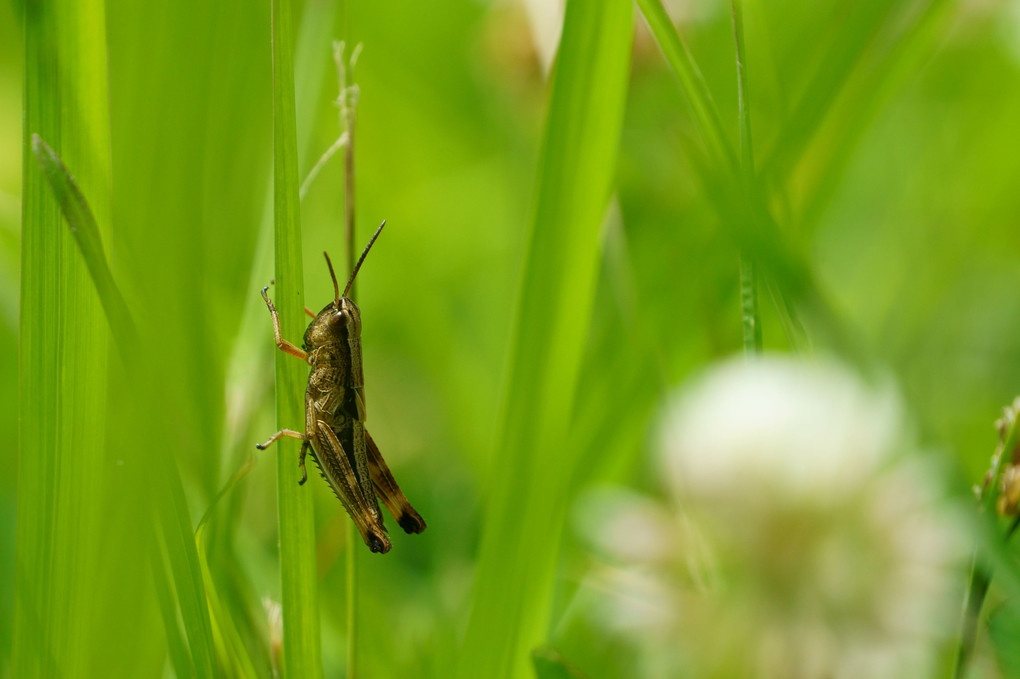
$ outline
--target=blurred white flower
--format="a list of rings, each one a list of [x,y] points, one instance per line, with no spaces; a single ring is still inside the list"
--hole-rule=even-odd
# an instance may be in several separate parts
[[[682,666],[688,675],[823,678],[903,678],[931,676],[938,642],[949,637],[957,619],[965,545],[959,523],[944,501],[940,473],[930,457],[912,450],[898,398],[890,385],[871,386],[838,364],[791,358],[730,361],[706,372],[668,406],[662,429],[661,460],[672,502],[669,506],[627,493],[597,494],[580,507],[581,524],[596,549],[613,564],[600,572],[597,585],[608,593],[598,616],[621,634],[640,629],[638,644],[659,657],[646,665],[666,677]]]
[[[670,407],[663,430],[664,463],[674,489],[704,497],[717,493],[730,494],[736,484],[800,498],[853,492],[872,475],[896,441],[901,418],[898,403],[891,391],[867,389],[854,375],[832,364],[772,358],[754,361],[732,361],[713,370],[678,397]]]

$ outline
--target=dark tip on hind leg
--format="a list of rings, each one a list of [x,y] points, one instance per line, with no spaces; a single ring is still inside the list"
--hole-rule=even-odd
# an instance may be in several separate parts
[[[408,534],[418,534],[423,532],[426,528],[426,524],[422,517],[415,512],[409,512],[405,511],[397,520],[401,528]]]
[[[299,482],[299,486],[303,486],[307,479],[307,472],[305,464],[305,460],[309,447],[309,443],[306,439],[302,445],[299,457],[299,467],[302,473],[302,477]]]

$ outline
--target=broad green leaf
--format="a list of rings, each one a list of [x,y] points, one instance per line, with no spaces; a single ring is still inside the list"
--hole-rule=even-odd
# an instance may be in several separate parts
[[[567,492],[578,460],[568,433],[599,262],[599,236],[611,189],[624,105],[631,43],[632,7],[626,0],[570,0],[567,5],[559,53],[553,75],[532,220],[513,332],[503,402],[492,463],[473,607],[457,668],[456,677],[526,677],[530,650],[543,638],[549,613]]]
[[[60,216],[59,205],[38,166],[29,141],[32,134],[44,135],[78,167],[82,188],[94,195],[99,214],[108,216],[110,203],[108,114],[105,98],[92,95],[106,90],[106,55],[103,0],[34,3],[25,9],[25,95],[24,106],[20,338],[19,372],[20,397],[15,594],[11,675],[26,678],[87,674],[104,635],[93,621],[108,610],[91,587],[101,570],[100,547],[103,530],[103,475],[107,421],[103,395],[107,387],[108,332],[100,304],[74,240]]]

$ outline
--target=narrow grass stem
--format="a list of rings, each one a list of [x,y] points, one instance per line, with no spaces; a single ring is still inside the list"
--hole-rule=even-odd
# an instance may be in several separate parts
[[[333,46],[339,85],[338,105],[340,123],[342,131],[340,139],[344,139],[344,239],[348,274],[353,273],[356,224],[355,201],[355,128],[358,88],[353,83],[353,69],[360,51],[360,44],[353,49],[349,59],[345,59],[346,45],[345,41],[336,41]],[[349,523],[346,538],[346,588],[347,606],[346,617],[348,636],[347,661],[347,679],[352,679],[357,676],[358,656],[358,577],[357,568],[359,541],[356,532]],[[356,281],[352,281],[348,295],[351,300],[356,302]]]
[[[347,147],[348,138],[345,132],[339,136],[334,142],[322,155],[308,173],[300,188],[299,196],[302,201],[305,198],[312,184],[322,169],[335,154],[342,148]]]
[[[353,70],[361,49],[359,44],[352,50],[350,58],[345,61],[346,44],[343,40],[334,43],[334,54],[339,82],[339,93],[338,100],[340,121],[342,132],[341,138],[346,138],[344,149],[344,232],[349,273],[353,269],[356,225],[355,180],[355,136],[356,114],[359,90],[353,83]],[[351,289],[349,297],[356,301],[356,282]]]
[[[731,12],[735,49],[738,92],[738,114],[740,149],[739,169],[746,202],[749,207],[754,203],[755,174],[746,65],[746,54],[744,43],[742,9],[740,0],[731,0]],[[743,344],[745,355],[751,356],[762,353],[762,336],[758,304],[756,267],[753,256],[745,249],[740,258],[740,279],[743,335]]]
[[[357,664],[357,624],[358,598],[357,575],[358,534],[352,523],[348,523],[345,542],[346,556],[346,597],[347,601],[346,620],[348,635],[347,662],[347,678],[352,679],[356,676]]]
[[[756,267],[747,252],[741,254],[739,262],[743,349],[746,356],[750,357],[762,353],[762,337],[759,314],[757,289],[758,285]]]
[[[719,113],[706,82],[690,51],[682,40],[660,0],[637,0],[637,4],[646,20],[652,32],[688,99],[710,152],[713,161],[720,161],[729,166],[733,165],[732,147],[727,142]]]

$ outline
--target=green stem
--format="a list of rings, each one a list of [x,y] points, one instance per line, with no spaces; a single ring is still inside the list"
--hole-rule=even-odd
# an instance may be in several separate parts
[[[744,45],[742,10],[740,0],[731,0],[732,23],[735,48],[738,91],[738,114],[740,145],[740,167],[741,181],[749,208],[754,201],[755,181],[755,171],[750,116],[749,96],[746,72],[746,53]],[[762,337],[757,296],[757,279],[756,266],[752,257],[745,249],[740,258],[740,278],[743,336],[743,344],[745,355],[750,356],[762,353]]]
[[[757,292],[757,275],[756,268],[752,260],[745,253],[741,255],[739,263],[740,275],[741,304],[743,345],[745,356],[751,356],[762,353],[762,337],[758,307]]]
[[[346,534],[346,589],[347,603],[346,618],[348,634],[347,663],[347,678],[352,679],[356,676],[357,660],[357,621],[358,599],[357,574],[358,537],[352,523],[348,523]]]
[[[991,582],[991,570],[980,559],[975,558],[968,587],[965,603],[963,623],[959,648],[953,674],[953,679],[962,679],[965,675],[968,666],[975,646],[979,620],[984,601]]]
[[[348,275],[353,271],[355,257],[354,248],[356,229],[355,194],[355,130],[357,91],[351,80],[357,48],[353,49],[350,61],[346,61],[346,42],[334,43],[334,54],[339,82],[340,122],[343,136],[347,138],[344,150],[344,233]],[[357,566],[359,547],[358,535],[349,523],[346,535],[346,578],[348,647],[347,652],[347,679],[357,677],[358,619],[358,579]],[[356,303],[356,282],[352,282],[348,297]],[[345,33],[349,36],[349,22],[347,18],[347,7],[345,3]]]
[[[283,336],[300,337],[304,329],[303,284],[292,32],[291,27],[292,12],[290,0],[272,0],[274,162],[274,196],[276,299]],[[319,618],[312,495],[298,485],[297,445],[284,441],[277,458],[280,549],[281,599],[283,619],[283,664],[285,677],[314,679],[322,676],[320,622]],[[277,419],[280,427],[293,426],[304,418],[302,398],[307,381],[307,366],[280,352],[276,352]]]

